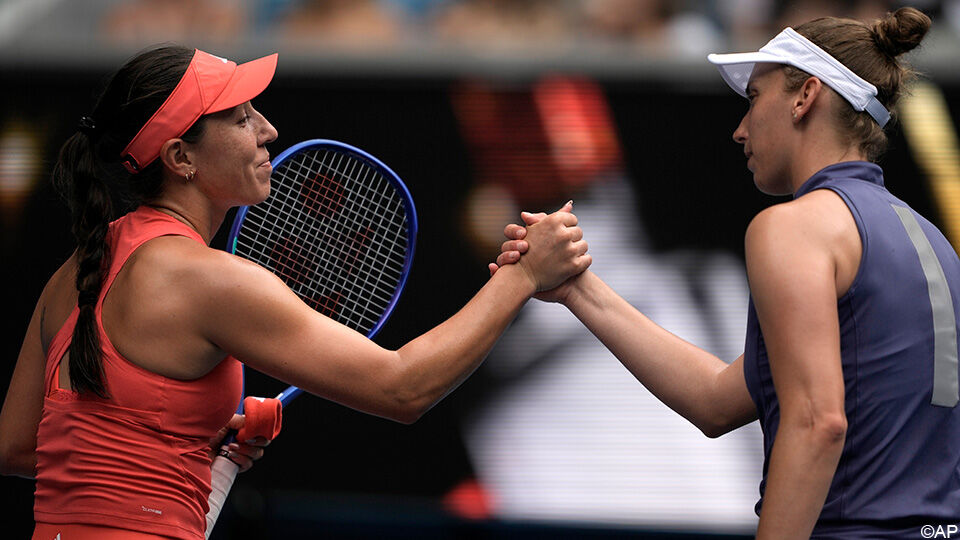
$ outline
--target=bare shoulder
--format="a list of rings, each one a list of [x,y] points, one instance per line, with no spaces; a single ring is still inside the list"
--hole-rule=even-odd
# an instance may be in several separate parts
[[[225,312],[238,291],[257,290],[264,281],[272,278],[272,274],[252,263],[182,236],[164,236],[150,240],[136,250],[125,263],[104,300],[103,325],[114,345],[128,360],[157,373],[181,379],[192,379],[203,375],[223,358],[225,352],[209,338],[209,327],[225,323]]]
[[[47,282],[41,294],[37,307],[41,314],[40,335],[44,350],[69,316],[76,304],[77,291],[76,286],[76,276],[77,266],[75,251],[58,269]]]
[[[856,223],[847,205],[839,195],[831,190],[819,189],[788,202],[769,207],[761,212],[753,219],[748,227],[745,239],[745,249],[749,272],[751,267],[775,268],[779,271],[792,274],[803,268],[814,265],[826,265],[834,276],[838,295],[842,295],[853,281],[859,268],[861,253],[861,242]]]
[[[152,240],[143,245],[132,255],[125,268],[129,274],[125,281],[137,291],[151,296],[150,303],[155,306],[173,303],[195,305],[232,288],[241,287],[255,281],[273,278],[272,274],[255,264],[223,251],[201,244],[190,238],[179,236],[164,236]]]
[[[832,190],[818,189],[791,201],[772,206],[760,212],[751,222],[747,230],[748,242],[751,237],[759,239],[775,235],[782,240],[813,241],[832,242],[857,231],[852,215],[842,198]]]

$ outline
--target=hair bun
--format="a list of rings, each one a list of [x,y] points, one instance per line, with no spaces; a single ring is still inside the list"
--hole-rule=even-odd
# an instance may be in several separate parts
[[[894,58],[916,48],[920,43],[929,29],[931,24],[930,18],[919,10],[911,7],[903,7],[877,20],[873,26],[874,39],[883,52]]]

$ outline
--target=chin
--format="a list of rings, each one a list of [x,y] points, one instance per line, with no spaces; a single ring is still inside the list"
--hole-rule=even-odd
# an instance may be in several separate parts
[[[777,196],[793,195],[793,191],[789,187],[785,188],[777,184],[773,184],[762,182],[755,177],[754,182],[758,190],[766,195]]]
[[[260,187],[259,197],[257,203],[262,202],[268,198],[270,194],[271,190],[271,184],[269,176],[267,178]]]

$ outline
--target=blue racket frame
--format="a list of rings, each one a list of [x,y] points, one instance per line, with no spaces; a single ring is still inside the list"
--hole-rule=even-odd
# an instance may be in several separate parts
[[[380,160],[368,153],[351,145],[338,141],[326,139],[312,139],[295,144],[284,151],[272,161],[273,169],[278,170],[289,158],[306,150],[321,149],[331,149],[339,152],[351,154],[378,170],[388,182],[392,184],[402,196],[407,218],[407,228],[408,248],[402,270],[401,277],[392,297],[380,318],[365,336],[372,339],[391,315],[405,287],[412,266],[415,253],[418,220],[414,202],[408,189],[397,174]],[[241,226],[247,214],[249,207],[243,206],[238,209],[227,240],[227,245],[231,254],[236,254],[237,240]],[[291,385],[277,396],[284,407],[302,393],[302,389]],[[237,412],[242,414],[242,400]]]

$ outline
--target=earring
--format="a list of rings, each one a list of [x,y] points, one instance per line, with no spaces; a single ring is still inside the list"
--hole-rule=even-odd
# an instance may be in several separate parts
[[[184,174],[184,176],[187,182],[192,182],[195,176],[196,172],[196,170],[192,170],[188,172]]]

